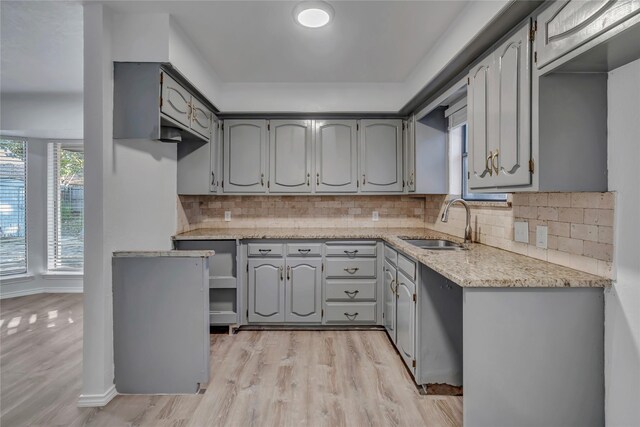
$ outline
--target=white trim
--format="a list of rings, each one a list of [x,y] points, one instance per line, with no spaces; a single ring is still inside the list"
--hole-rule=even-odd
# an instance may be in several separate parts
[[[25,296],[43,293],[45,293],[45,288],[33,288],[31,289],[22,289],[14,291],[0,292],[0,300],[8,298],[20,297]]]
[[[44,288],[43,293],[48,293],[52,294],[57,293],[83,293],[83,287],[81,286],[77,286],[73,287],[50,287]]]
[[[62,279],[83,279],[84,275],[82,272],[58,272],[48,271],[50,272],[43,273],[39,276],[45,279],[51,280]]]
[[[35,275],[30,273],[24,273],[22,274],[21,274],[6,276],[4,278],[0,278],[0,286],[3,285],[8,285],[10,284],[31,281],[35,279]]]
[[[115,385],[111,385],[104,393],[100,394],[81,394],[78,400],[77,405],[79,407],[101,407],[105,406],[118,394],[115,388]]]

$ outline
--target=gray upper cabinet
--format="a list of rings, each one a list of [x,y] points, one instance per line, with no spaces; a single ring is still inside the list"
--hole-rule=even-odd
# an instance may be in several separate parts
[[[404,134],[404,153],[405,157],[404,164],[404,178],[406,185],[407,192],[416,192],[416,120],[413,114],[405,123],[403,126]]]
[[[486,58],[471,69],[468,78],[467,107],[469,148],[469,189],[476,189],[492,187],[505,187],[527,185],[531,183],[531,174],[529,167],[531,148],[531,54],[529,36],[530,23],[521,28],[497,48]]]
[[[396,288],[397,284],[396,279],[396,270],[389,261],[385,260],[383,271],[384,275],[383,279],[384,319],[384,326],[391,339],[395,343],[396,341]]]
[[[266,323],[283,322],[285,319],[284,259],[249,259],[248,264],[248,322]]]
[[[357,192],[358,187],[357,150],[357,122],[353,120],[320,120],[315,122],[315,191],[319,193],[340,192]]]
[[[270,120],[269,142],[270,166],[269,191],[276,193],[311,193],[312,145],[312,120]]]
[[[196,132],[206,138],[209,138],[212,131],[212,114],[208,110],[205,105],[196,99],[192,97],[191,104],[191,119],[190,126],[193,131]]]
[[[489,113],[492,119],[497,121],[494,128],[495,133],[490,133],[490,149],[493,153],[490,166],[495,174],[495,183],[499,186],[515,186],[531,184],[531,174],[529,170],[529,164],[531,145],[531,121],[530,117],[531,107],[531,54],[529,36],[530,25],[526,25],[501,45],[496,51],[494,70],[495,82],[490,101],[495,103],[490,109],[494,114]]]
[[[492,185],[493,170],[489,166],[490,159],[488,142],[489,112],[488,107],[490,71],[493,67],[493,58],[490,56],[472,68],[468,77],[467,107],[468,135],[469,173],[468,181],[470,188],[488,187]]]
[[[214,116],[211,127],[211,137],[209,142],[193,141],[185,141],[177,144],[177,190],[178,194],[191,195],[217,194],[219,179],[217,171],[219,162],[219,146],[218,123]]]
[[[402,166],[403,160],[402,137],[402,120],[388,119],[386,120],[360,120],[361,129],[359,135],[360,141],[359,145],[360,151],[360,176],[362,192],[403,192],[403,177]]]
[[[632,17],[640,13],[640,0],[594,0],[590,1],[578,0],[565,0],[554,2],[536,17],[539,34],[536,38],[537,67],[541,68],[558,58],[612,29]]]
[[[267,138],[267,120],[224,120],[224,162],[223,166],[224,172],[223,189],[224,193],[266,193],[268,177]]]
[[[415,284],[410,280],[401,272],[397,272],[397,281],[396,286],[397,292],[396,330],[397,336],[396,341],[396,345],[405,363],[412,373],[415,373],[415,366],[413,365],[415,358],[415,323],[416,313]]]
[[[322,303],[321,299],[322,285],[322,258],[306,259],[307,258],[297,259],[288,258],[286,264],[286,283],[285,322],[321,323],[321,315]]]
[[[162,85],[161,112],[166,115],[172,118],[181,124],[189,127],[191,124],[191,94],[172,78],[165,73],[163,73],[161,79]]]

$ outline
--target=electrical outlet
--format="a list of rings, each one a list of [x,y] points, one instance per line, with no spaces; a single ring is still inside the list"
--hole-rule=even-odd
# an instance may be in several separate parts
[[[372,221],[379,221],[379,212],[377,211],[373,211],[372,214]]]
[[[538,248],[547,249],[547,245],[548,227],[546,226],[537,226],[536,229],[536,245]]]
[[[227,221],[231,221],[231,211],[225,211],[224,216],[224,220]]]
[[[514,223],[515,233],[514,231],[515,237],[514,235],[516,243],[517,242],[528,243],[529,239],[528,222],[516,222]]]

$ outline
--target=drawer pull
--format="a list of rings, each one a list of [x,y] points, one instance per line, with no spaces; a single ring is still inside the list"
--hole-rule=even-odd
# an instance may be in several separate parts
[[[298,252],[303,254],[307,254],[312,250],[310,249],[298,249]]]
[[[357,312],[351,314],[346,312],[344,314],[348,319],[349,320],[353,321],[357,317],[359,313]]]
[[[360,292],[357,290],[353,291],[349,291],[345,290],[344,293],[348,295],[348,297],[352,298],[356,298],[354,297]]]
[[[355,256],[358,252],[358,250],[357,249],[352,251],[344,250],[344,253],[348,256]]]
[[[264,255],[270,253],[271,251],[271,249],[259,249],[259,252]]]
[[[345,271],[350,274],[355,274],[359,269],[358,267],[355,267],[351,268],[344,268],[344,272]]]

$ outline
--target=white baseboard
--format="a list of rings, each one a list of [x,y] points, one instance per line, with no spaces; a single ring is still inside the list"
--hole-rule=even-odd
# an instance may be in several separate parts
[[[104,393],[100,394],[84,394],[80,395],[77,405],[79,407],[101,407],[105,406],[118,394],[115,388],[115,385],[111,385]]]
[[[45,288],[39,287],[41,288],[22,289],[11,291],[2,291],[0,288],[0,299],[12,298],[37,294],[46,293],[83,293],[83,287],[59,287]]]

